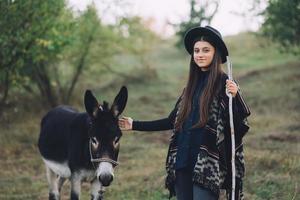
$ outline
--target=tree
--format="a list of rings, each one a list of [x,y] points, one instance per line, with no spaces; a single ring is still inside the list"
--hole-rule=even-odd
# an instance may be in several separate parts
[[[208,0],[202,1],[190,0],[190,13],[189,18],[185,21],[184,21],[179,24],[175,25],[175,29],[177,29],[176,34],[179,38],[179,39],[176,45],[181,48],[183,45],[182,41],[187,30],[193,27],[207,25],[209,25],[214,17],[218,10],[219,4],[219,0]]]
[[[20,0],[7,0],[5,1],[0,1],[0,25],[1,29],[0,34],[0,85],[1,85],[0,89],[1,95],[0,106],[4,104],[8,97],[10,87],[14,84],[22,83],[27,77],[21,76],[22,72],[27,65],[28,57],[37,44],[38,43],[37,38],[42,37],[53,27],[53,24],[56,20],[57,16],[59,16],[61,11],[64,6],[64,0],[47,0],[49,1],[35,0],[22,1]]]
[[[94,72],[104,70],[118,74],[111,70],[112,66],[120,64],[114,61],[120,59],[120,53],[128,52],[134,56],[138,55],[139,61],[147,67],[151,66],[147,59],[147,55],[156,37],[148,30],[143,25],[140,19],[136,18],[123,18],[119,24],[109,25],[103,25],[94,4],[89,5],[86,10],[75,15],[65,4],[65,0],[29,0],[25,1],[17,0],[8,0],[6,1],[0,1],[0,77],[0,110],[8,98],[9,91],[12,89],[23,92],[24,90],[33,97],[39,97],[43,105],[47,105],[53,107],[61,103],[68,104],[76,87],[82,75],[89,73],[98,74]],[[121,29],[128,30],[128,35],[124,34]]]
[[[101,60],[105,62],[112,56],[112,52],[109,50],[110,40],[114,35],[111,29],[101,24],[95,7],[92,3],[83,13],[76,18],[70,13],[65,10],[64,14],[57,18],[53,31],[48,32],[48,34],[39,39],[42,45],[38,45],[34,51],[30,54],[29,58],[34,60],[27,69],[32,83],[37,86],[41,97],[45,97],[44,100],[52,107],[60,103],[69,104],[76,85],[82,75],[83,71],[88,69],[93,63]],[[97,57],[97,59],[93,59],[93,57]]]
[[[1,98],[0,103],[4,104],[8,96],[8,92],[11,87],[23,88],[28,92],[35,96],[39,96],[43,103],[52,107],[56,106],[60,103],[69,103],[71,97],[75,87],[82,73],[94,61],[93,57],[97,57],[97,60],[107,61],[112,56],[112,51],[108,48],[111,40],[114,36],[113,30],[107,26],[102,25],[94,5],[90,5],[86,10],[77,17],[65,5],[64,0],[30,0],[26,1],[17,0],[13,1],[1,1],[1,14],[0,23],[1,27],[0,44],[1,51],[0,56],[0,83]]]
[[[288,1],[282,0],[270,0],[268,5],[266,9],[263,13],[265,20],[262,26],[263,35],[280,44],[281,44],[282,49],[295,53],[300,53],[300,0],[292,0]]]

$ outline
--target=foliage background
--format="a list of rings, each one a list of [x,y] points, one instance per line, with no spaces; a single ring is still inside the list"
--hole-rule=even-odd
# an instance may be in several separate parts
[[[94,6],[90,5],[86,11],[75,14],[67,8],[64,1],[27,1],[1,1],[0,40],[0,96],[1,100],[0,123],[0,199],[47,199],[48,192],[44,166],[37,150],[40,119],[53,105],[67,103],[84,112],[83,96],[85,89],[91,89],[99,100],[112,100],[122,85],[126,85],[129,90],[129,100],[124,115],[143,120],[150,120],[165,117],[171,110],[187,79],[189,58],[183,49],[174,47],[180,36],[164,39],[149,30],[147,23],[137,16],[122,17],[113,25],[105,25],[98,16]],[[261,37],[264,27],[261,32],[253,33],[249,32],[223,38],[229,48],[234,69],[234,77],[238,80],[245,98],[251,109],[252,114],[249,119],[251,130],[244,138],[246,160],[245,199],[299,199],[300,161],[299,157],[300,147],[300,100],[300,60],[297,51],[279,51],[280,41]],[[105,194],[106,199],[119,200],[128,200],[143,199],[156,200],[167,199],[168,195],[163,186],[165,173],[164,165],[170,133],[168,131],[148,133],[131,131],[124,133],[121,141],[120,164],[115,173],[116,178]],[[89,199],[89,183],[83,183],[82,198]],[[64,186],[63,199],[68,199],[70,187],[68,181]],[[269,1],[271,5],[280,1]],[[11,7],[6,7],[9,2]]]

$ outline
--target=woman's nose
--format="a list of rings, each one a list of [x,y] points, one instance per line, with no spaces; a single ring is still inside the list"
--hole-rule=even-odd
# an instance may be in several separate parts
[[[204,55],[202,51],[200,51],[196,53],[197,58],[198,57],[202,57]]]
[[[203,58],[203,53],[199,53],[194,56],[198,59],[201,58]]]

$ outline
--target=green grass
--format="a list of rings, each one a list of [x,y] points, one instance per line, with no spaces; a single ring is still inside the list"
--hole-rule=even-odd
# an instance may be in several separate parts
[[[279,64],[267,69],[262,69],[256,73],[254,73],[241,79],[241,84],[245,86],[245,91],[247,88],[247,99],[252,109],[252,114],[250,121],[252,128],[245,140],[246,148],[247,177],[245,182],[247,195],[253,199],[292,199],[296,193],[299,198],[300,162],[299,156],[300,152],[300,139],[299,135],[300,127],[299,123],[300,117],[300,103],[299,99],[300,95],[300,70],[299,72],[300,62],[293,62],[283,65]]]
[[[246,100],[253,112],[249,120],[251,129],[244,139],[246,160],[246,177],[244,182],[246,199],[260,200],[273,199],[298,199],[300,194],[299,184],[300,176],[300,124],[300,60],[296,56],[279,53],[274,45],[261,45],[266,43],[247,33],[225,38],[229,46],[234,69],[234,75],[238,80]],[[132,58],[125,59],[122,67],[116,65],[113,69],[123,73],[139,75],[141,80],[131,80],[105,73],[105,76],[96,70],[92,74],[85,72],[77,89],[72,105],[83,111],[82,94],[86,88],[91,88],[100,99],[111,102],[122,84],[129,88],[129,100],[124,115],[143,120],[156,119],[167,116],[181,92],[187,77],[189,59],[184,51],[179,50],[173,47],[171,41],[163,41],[149,56],[152,68],[157,74],[151,77],[144,71],[142,65],[138,70],[132,67]],[[15,97],[17,103],[5,112],[0,121],[0,199],[6,200],[19,199],[47,199],[47,184],[44,167],[36,147],[40,120],[47,110],[40,105],[37,100],[22,95]],[[168,199],[168,194],[164,187],[165,170],[164,166],[170,132],[143,133],[130,131],[125,133],[121,141],[120,164],[115,173],[115,179],[111,187],[107,188],[105,195],[106,199],[117,200],[164,200]],[[89,199],[89,185],[85,182],[82,189],[82,199]],[[70,187],[68,181],[64,186],[63,199],[68,199]]]

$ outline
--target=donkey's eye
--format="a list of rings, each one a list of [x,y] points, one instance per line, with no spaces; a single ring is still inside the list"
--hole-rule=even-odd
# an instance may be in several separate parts
[[[96,137],[92,137],[91,140],[93,144],[99,143],[98,142],[97,140]]]
[[[97,141],[96,137],[92,137],[91,140],[92,145],[93,149],[97,150],[96,149],[98,148],[99,144],[98,139]]]
[[[121,137],[116,137],[114,141],[115,144],[119,142],[120,138]]]
[[[119,143],[119,141],[120,137],[116,137],[113,143],[114,148],[116,149],[118,147]]]

